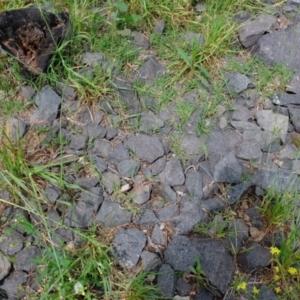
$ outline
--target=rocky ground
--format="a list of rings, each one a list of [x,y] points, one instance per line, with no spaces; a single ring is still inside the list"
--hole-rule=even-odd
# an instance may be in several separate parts
[[[154,53],[145,55],[143,64],[129,76],[114,70],[113,63],[101,53],[86,52],[81,59],[85,67],[80,74],[93,74],[94,69],[99,67],[112,72],[115,92],[129,109],[131,123],[139,116],[138,129],[130,131],[122,128],[123,120],[119,114],[119,108],[101,98],[97,107],[83,107],[73,87],[61,83],[54,87],[47,85],[37,91],[28,85],[23,85],[20,92],[27,101],[34,101],[35,109],[26,120],[12,116],[7,122],[8,131],[13,141],[30,134],[32,130],[48,129],[38,147],[45,152],[49,144],[58,139],[65,141],[62,155],[64,162],[60,164],[60,156],[53,152],[52,159],[59,162],[48,169],[57,175],[63,167],[68,182],[80,187],[63,190],[50,182],[45,186],[43,210],[53,232],[53,242],[81,247],[80,239],[67,227],[85,230],[95,225],[109,233],[115,256],[119,264],[135,272],[140,269],[159,272],[154,281],[167,299],[255,299],[280,299],[264,279],[270,272],[272,257],[270,247],[280,247],[286,236],[285,231],[271,231],[260,209],[265,194],[274,185],[279,193],[298,189],[300,169],[299,151],[300,127],[300,72],[294,73],[285,92],[273,93],[273,97],[262,99],[256,88],[255,76],[235,71],[224,74],[227,82],[223,92],[237,95],[233,102],[234,110],[229,110],[221,102],[215,115],[205,121],[210,127],[210,134],[198,136],[198,121],[204,109],[200,108],[193,112],[181,131],[177,131],[170,121],[180,122],[174,103],[159,111],[152,109],[156,100],[149,97],[139,98],[133,87],[133,82],[139,80],[149,85],[167,72],[167,68]],[[243,47],[269,65],[282,63],[295,72],[300,68],[300,14],[296,12],[299,6],[298,1],[290,1],[281,11],[274,10],[274,14],[261,14],[250,22],[251,15],[243,12],[236,15],[236,21],[243,25],[238,33],[239,39]],[[37,228],[40,221],[19,209],[8,207],[3,210],[2,232],[0,246],[0,287],[7,296],[0,299],[19,299],[41,288],[34,280],[37,263],[30,260],[39,256],[43,248],[21,225],[16,226],[14,220],[21,220],[19,215]],[[259,291],[256,296],[251,291],[240,291],[238,297],[232,285],[237,272],[244,273]],[[150,41],[144,34],[135,31],[133,43],[138,47],[149,49]],[[196,89],[183,95],[182,100],[192,106],[202,95]],[[203,273],[193,271],[197,261],[196,256],[200,260]],[[1,198],[9,200],[10,195],[3,189]],[[163,23],[158,23],[156,30],[163,34]],[[195,38],[195,33],[189,33],[185,38]],[[228,218],[227,211],[236,212]],[[59,228],[60,221],[65,227]]]

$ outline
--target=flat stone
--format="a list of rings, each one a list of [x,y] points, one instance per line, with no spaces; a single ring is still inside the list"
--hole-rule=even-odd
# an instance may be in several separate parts
[[[286,91],[289,93],[298,94],[300,94],[300,73],[299,71],[294,74],[293,75],[286,87]],[[300,99],[298,96],[298,104],[300,104]],[[285,95],[289,95],[291,94],[287,94]]]
[[[261,128],[255,124],[251,122],[241,121],[231,121],[230,124],[236,129],[242,133],[246,130],[258,130]]]
[[[199,138],[195,135],[187,134],[188,135],[184,135],[181,141],[180,145],[182,149],[186,154],[191,155],[199,154],[203,154],[202,146],[203,148],[204,144],[204,140],[203,140]]]
[[[246,160],[253,160],[260,161],[262,157],[262,153],[260,145],[258,144],[256,140],[246,140],[239,144],[235,147],[235,153],[238,158]]]
[[[149,226],[160,223],[158,219],[152,210],[146,210],[135,218],[135,223],[140,225],[143,226]]]
[[[140,122],[141,124],[139,128],[140,132],[143,133],[151,133],[155,131],[157,131],[164,126],[164,122],[152,112],[151,111],[147,113],[142,113]]]
[[[281,114],[273,113],[272,111],[268,110],[261,110],[256,113],[256,117],[258,125],[263,129],[266,131],[271,132],[274,136],[275,137],[279,137],[284,144],[286,137],[288,129],[289,117]]]
[[[162,145],[158,138],[142,134],[138,135],[132,136],[125,142],[125,145],[129,148],[136,154],[138,158],[149,163],[152,163],[157,159],[163,156],[164,154],[164,150]]]
[[[249,182],[243,182],[233,186],[232,186],[228,189],[227,194],[226,193],[228,203],[231,205],[235,203],[240,200],[243,196],[253,185],[253,183]]]
[[[295,105],[299,105],[300,103],[300,95],[298,94],[279,93],[276,93],[275,95],[274,93],[272,100],[273,104],[281,106]]]
[[[162,261],[160,257],[155,253],[148,251],[144,250],[141,254],[142,263],[142,267],[143,271],[148,272],[158,271],[158,270],[162,264]]]
[[[13,271],[9,276],[5,278],[0,286],[0,288],[4,290],[9,298],[2,298],[5,299],[14,300],[18,299],[22,299],[25,294],[24,289],[27,282],[28,275],[26,272],[20,271]]]
[[[39,248],[35,246],[30,246],[23,249],[14,256],[15,260],[14,266],[14,270],[19,271],[27,271],[27,272],[36,270],[37,265],[38,264],[32,260],[39,258],[38,257],[40,256],[41,252]]]
[[[120,263],[126,267],[130,268],[136,265],[146,244],[146,237],[144,233],[138,229],[134,228],[124,229],[122,228],[118,230],[112,243]]]
[[[107,228],[112,228],[121,225],[125,224],[130,223],[132,218],[132,214],[128,211],[123,208],[117,203],[111,201],[105,200],[102,204],[99,211],[96,216],[96,221],[98,221],[102,227]]]
[[[145,203],[150,199],[151,187],[152,186],[146,185],[142,185],[144,186],[139,186],[135,187],[134,191],[132,193],[132,201],[137,204],[140,205],[144,204]]]
[[[38,108],[38,117],[50,122],[54,121],[57,118],[59,109],[61,104],[62,100],[54,90],[48,85],[45,85],[34,97],[34,101]]]
[[[256,18],[252,21],[249,22],[239,29],[238,34],[239,32],[239,38],[242,45],[246,48],[248,48],[254,46],[261,36],[263,36],[266,32],[270,32],[276,29],[277,27],[277,21],[276,17],[269,15],[265,14],[261,14]]]
[[[122,177],[132,178],[136,175],[140,168],[140,163],[137,161],[133,159],[127,159],[122,161],[117,165],[117,167],[119,172]]]
[[[234,106],[234,110],[232,114],[232,120],[237,121],[247,121],[251,119],[253,117],[248,109],[248,108],[243,105],[235,104]]]
[[[202,176],[201,172],[191,169],[186,173],[186,176],[185,185],[189,194],[189,196],[196,200],[201,200],[203,196],[202,177]]]
[[[10,261],[4,254],[0,253],[0,280],[1,280],[6,277],[9,273],[11,269],[12,265],[12,263]]]
[[[92,150],[92,154],[93,153],[100,156],[104,158],[108,158],[111,153],[113,150],[110,143],[108,141],[100,139],[96,139],[94,142],[94,146]]]
[[[78,201],[75,203],[70,207],[68,207],[65,214],[64,223],[67,226],[79,228],[83,228],[88,227],[92,225],[92,219],[94,210],[94,206],[92,204],[84,202],[85,201]]]
[[[225,79],[227,80],[226,87],[229,93],[232,94],[239,94],[244,91],[254,86],[248,77],[242,74],[236,72],[234,73],[229,73],[225,74]]]
[[[257,43],[253,53],[262,59],[264,62],[272,65],[277,64],[282,64],[286,65],[289,69],[298,71],[300,67],[300,63],[298,58],[300,55],[300,35],[299,37],[300,24],[295,24],[282,31],[276,31],[271,34],[268,34],[261,36]]]
[[[164,208],[157,209],[154,211],[156,215],[161,222],[167,222],[171,220],[177,216],[179,215],[179,209],[178,205],[169,205],[171,206],[162,207]]]
[[[173,203],[175,203],[177,200],[177,196],[175,191],[168,185],[163,184],[159,183],[153,186],[153,193],[156,194],[162,198],[163,198],[163,200]]]
[[[110,152],[108,156],[109,162],[116,165],[124,160],[128,160],[130,158],[128,150],[122,143],[118,143],[111,152]]]
[[[102,174],[102,182],[108,194],[112,194],[117,189],[119,189],[121,183],[120,178],[117,174],[109,172],[106,172]]]
[[[167,235],[161,230],[159,225],[157,224],[155,224],[152,231],[151,238],[152,242],[156,244],[156,245],[165,246],[167,245]]]
[[[237,183],[241,182],[242,176],[242,168],[241,166],[232,152],[230,152],[225,156],[215,165],[214,176],[214,180],[217,182],[233,183]]]
[[[96,169],[100,174],[106,171],[107,169],[107,164],[102,158],[95,155],[94,154],[91,158],[94,163],[94,165]]]
[[[166,156],[162,156],[162,157],[158,159],[142,171],[145,176],[155,176],[162,172],[165,168],[166,164]]]
[[[162,182],[168,185],[172,186],[181,185],[185,182],[185,178],[180,161],[177,157],[175,157],[166,162],[166,166],[164,170],[159,176],[160,177]]]
[[[202,268],[210,284],[215,287],[224,295],[228,289],[234,274],[235,269],[235,265],[233,257],[229,253],[221,241],[205,238],[196,238],[191,240],[192,244],[194,245],[197,250],[199,259],[201,263]]]
[[[245,252],[238,254],[237,259],[237,261],[240,267],[244,272],[249,273],[253,271],[261,268],[266,267],[271,263],[272,257],[272,256],[269,250],[261,246],[257,243],[252,243]]]
[[[84,135],[72,135],[71,137],[71,141],[69,145],[70,148],[76,150],[81,150],[85,149],[87,140],[88,140],[88,137]]]
[[[157,287],[161,292],[163,295],[169,298],[173,298],[175,294],[176,286],[177,276],[173,269],[167,264],[163,264],[160,268],[158,272],[157,281]]]
[[[6,132],[11,141],[15,142],[22,138],[27,132],[29,128],[29,124],[26,123],[18,118],[14,117],[11,117],[7,120],[6,125]]]
[[[83,135],[85,135],[90,138],[103,138],[105,137],[107,132],[105,127],[101,125],[93,123],[89,123],[83,127]]]
[[[0,250],[5,254],[9,255],[13,255],[23,249],[23,244],[24,236],[17,231],[16,231],[10,228],[4,229],[4,232],[1,233]],[[0,266],[0,270],[3,270],[2,266],[1,268]],[[1,276],[0,274],[0,280],[2,280]]]
[[[286,144],[282,150],[280,151],[279,155],[279,159],[287,159],[285,158],[292,159],[296,159],[298,155],[298,151],[297,147],[293,144]]]
[[[194,245],[193,246],[188,237],[179,235],[175,236],[169,244],[164,252],[164,259],[165,263],[169,264],[175,271],[190,272],[190,266],[194,266],[196,262],[195,257],[199,255]]]
[[[106,128],[106,139],[111,140],[118,135],[118,131],[114,128],[109,126],[107,127]]]
[[[98,184],[99,184],[99,179],[95,176],[91,176],[89,177],[82,177],[76,178],[75,182],[73,182],[77,185],[78,185],[84,189],[86,189],[88,190],[94,187]]]

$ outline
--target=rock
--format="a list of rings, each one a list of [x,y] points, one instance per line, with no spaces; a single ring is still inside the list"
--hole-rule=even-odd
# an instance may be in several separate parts
[[[246,130],[258,130],[261,128],[255,124],[250,122],[242,121],[231,121],[230,124],[236,129],[242,133]]]
[[[240,24],[244,23],[252,18],[252,17],[250,13],[246,11],[242,11],[237,13],[233,16],[235,23],[236,21],[239,25]]]
[[[164,122],[159,118],[151,112],[147,112],[149,113],[142,113],[140,122],[141,124],[139,128],[140,132],[143,133],[151,133],[158,130],[164,126]]]
[[[254,50],[254,54],[261,58],[264,62],[272,65],[277,64],[282,64],[286,65],[289,69],[294,70],[299,70],[300,64],[298,58],[300,54],[299,50],[300,38],[298,33],[300,29],[300,23],[295,25],[289,26],[286,30],[278,31],[274,32],[274,33],[261,36],[256,45]]]
[[[194,32],[188,32],[183,35],[183,41],[188,45],[189,49],[193,49],[193,47],[199,48],[203,46],[205,42],[204,36],[198,33]]]
[[[221,241],[216,240],[212,239],[202,238],[191,239],[192,244],[196,247],[198,254],[199,259],[201,263],[202,268],[210,284],[217,288],[222,294],[225,294],[229,287],[230,283],[233,278],[234,273],[235,269],[234,260],[232,256],[228,252]]]
[[[29,128],[29,124],[28,124],[21,120],[15,117],[11,117],[7,120],[6,127],[6,132],[8,137],[10,138],[12,142],[16,142],[23,137],[27,132]]]
[[[122,177],[132,178],[136,175],[140,168],[140,163],[137,161],[133,159],[127,159],[125,160],[124,160],[119,163],[118,162],[117,168],[119,172]]]
[[[103,228],[112,228],[121,225],[125,224],[130,223],[132,218],[132,214],[128,211],[123,208],[117,203],[111,201],[105,200],[102,204],[99,211],[96,216],[96,221],[98,221]]]
[[[167,235],[161,230],[159,225],[157,224],[155,224],[153,228],[152,234],[151,235],[151,239],[154,244],[162,246],[166,246],[167,244]]]
[[[128,150],[125,147],[122,143],[118,143],[110,153],[109,152],[108,158],[109,162],[116,165],[125,160],[127,160],[130,158]]]
[[[74,182],[75,184],[80,186],[81,188],[89,190],[90,189],[96,186],[99,182],[98,178],[95,176],[92,176],[88,177],[82,177],[76,178],[75,182]]]
[[[298,108],[294,108],[296,107],[289,106],[288,109],[290,116],[291,121],[294,127],[296,132],[300,133],[300,115],[299,117],[300,109]]]
[[[36,92],[34,88],[28,85],[24,85],[26,86],[21,86],[21,93],[23,97],[27,100],[31,100],[34,96]]]
[[[161,292],[164,296],[172,298],[173,297],[174,297],[176,286],[177,276],[173,269],[167,264],[163,264],[159,270],[158,272],[157,281],[157,287]]]
[[[243,243],[244,242],[249,238],[249,228],[245,222],[241,219],[237,219],[237,220],[230,222],[228,228],[228,232],[231,233],[231,237],[236,240],[238,240],[237,239]]]
[[[164,201],[169,201],[167,202],[175,203],[177,200],[177,196],[175,191],[168,185],[167,185],[159,183],[154,185],[152,190],[154,194],[156,194],[161,197]]]
[[[212,300],[214,299],[214,295],[209,292],[209,291],[205,289],[200,289],[202,290],[198,293],[197,294],[194,300]],[[227,300],[230,300],[226,298],[224,298]]]
[[[8,258],[4,255],[1,252],[0,254],[0,281],[8,275],[11,269],[12,264]]]
[[[261,36],[263,36],[266,32],[270,32],[276,29],[277,27],[277,21],[276,17],[269,15],[265,14],[261,14],[254,20],[250,22],[249,22],[239,29],[238,33],[241,44],[246,48],[248,48],[254,46]]]
[[[113,151],[111,146],[109,142],[105,140],[100,139],[96,139],[94,142],[94,146],[92,152],[93,153],[100,156],[104,158],[108,158],[108,157],[111,153]]]
[[[4,290],[9,298],[2,298],[5,299],[14,300],[18,299],[22,299],[25,293],[24,290],[28,275],[26,272],[20,271],[13,271],[9,276],[5,278],[0,286],[0,288]]]
[[[109,172],[104,172],[102,176],[102,182],[108,194],[112,194],[115,191],[119,189],[121,183],[120,178],[117,174]]]
[[[296,94],[300,94],[300,73],[299,71],[294,74],[293,75],[286,87],[286,92]],[[298,105],[300,102],[300,98],[298,98]],[[283,94],[286,95],[292,95],[290,94]]]
[[[260,230],[262,230],[263,229],[264,223],[262,216],[260,212],[257,208],[253,207],[252,207],[245,210],[245,214],[251,218],[251,222],[252,226]]]
[[[141,205],[145,203],[150,199],[151,187],[148,185],[142,185],[144,186],[139,186],[135,187],[134,191],[132,193],[132,198],[133,202],[139,205]]]
[[[88,137],[84,135],[72,135],[71,137],[71,141],[69,145],[70,148],[76,150],[81,150],[85,149],[86,144]]]
[[[58,82],[56,83],[56,87],[55,89],[57,93],[61,96],[64,101],[72,101],[76,100],[77,96],[75,90],[70,84],[71,83],[65,82]]]
[[[178,295],[183,296],[188,296],[190,293],[192,289],[192,288],[191,284],[187,283],[184,279],[180,278],[177,280],[176,287],[176,291]]]
[[[146,237],[144,233],[138,229],[134,228],[124,229],[122,228],[118,230],[112,243],[119,261],[123,265],[128,268],[135,266],[138,262],[143,249],[146,244]]]
[[[165,21],[161,20],[160,20],[155,24],[154,31],[155,33],[162,34],[165,28]]]
[[[146,50],[148,50],[150,46],[150,42],[149,38],[145,35],[141,33],[136,31],[132,31],[132,35],[134,39],[134,46],[138,48],[142,48]]]
[[[166,73],[166,67],[161,64],[154,55],[151,55],[147,57],[142,66],[134,73],[134,77],[138,80],[148,84],[151,84],[158,77]]]
[[[267,267],[271,262],[272,256],[268,250],[261,246],[257,243],[254,243],[250,245],[248,250],[242,253],[238,254],[237,259],[237,261],[241,269],[246,273],[251,273],[251,272],[260,268]]]
[[[234,110],[232,114],[232,120],[237,121],[247,121],[251,119],[253,117],[248,109],[248,108],[243,105],[235,104],[234,106]]]
[[[102,54],[98,52],[85,52],[82,56],[82,62],[84,65],[93,67],[100,66],[102,65],[104,58]]]
[[[37,119],[43,119],[50,122],[54,121],[57,118],[60,107],[61,106],[62,100],[52,88],[48,85],[45,85],[34,97],[34,101],[38,108],[37,115]],[[35,121],[32,116],[31,121]]]
[[[104,138],[106,135],[106,128],[98,124],[92,123],[88,123],[90,124],[86,124],[83,128],[83,135],[85,135],[91,139],[98,138]]]
[[[164,259],[165,263],[169,264],[175,271],[190,272],[190,266],[194,266],[196,262],[194,258],[199,255],[194,245],[193,246],[188,237],[179,235],[175,236],[169,244],[164,252]]]
[[[165,168],[166,164],[166,156],[162,156],[162,157],[158,159],[146,168],[143,171],[144,175],[147,176],[152,177],[150,176],[155,176],[162,172]]]
[[[249,189],[253,186],[253,183],[251,182],[245,182],[232,186],[228,189],[227,194],[227,200],[230,205],[232,205],[241,199],[245,193],[247,193]]]
[[[141,254],[142,264],[143,271],[148,272],[158,271],[159,267],[161,266],[162,262],[159,256],[155,253],[144,250]]]
[[[272,102],[276,105],[284,106],[293,105],[299,105],[300,103],[300,95],[296,94],[281,93],[277,93],[273,95]]]
[[[140,159],[147,162],[152,163],[157,159],[163,156],[164,154],[164,150],[162,145],[158,138],[149,136],[147,135],[141,134],[139,135],[131,136],[125,143],[125,145],[133,151],[137,156]]]
[[[285,170],[257,170],[254,176],[253,182],[259,187],[263,189],[268,189],[272,187],[276,188],[279,192],[286,192],[289,190],[293,190],[297,187],[298,183],[298,177],[297,175]]]
[[[211,198],[204,200],[201,201],[201,207],[206,210],[209,211],[213,211],[222,209],[226,207],[226,205],[222,199],[218,197],[213,197],[215,198]]]
[[[196,200],[201,200],[203,196],[202,177],[202,176],[201,172],[194,170],[190,169],[186,174],[186,177],[185,184],[190,197],[191,197]]]
[[[158,218],[161,222],[167,222],[171,220],[175,217],[179,215],[179,209],[178,205],[171,205],[169,206],[168,206],[158,209],[155,210],[155,213]]]
[[[286,144],[282,150],[280,151],[279,155],[279,159],[296,159],[297,157],[298,150],[296,146],[293,144]]]
[[[177,157],[175,157],[166,162],[166,166],[164,170],[159,176],[160,177],[162,182],[165,184],[172,186],[180,185],[184,184],[185,180],[185,178],[180,161]]]
[[[262,157],[262,153],[260,145],[258,144],[256,140],[252,139],[254,140],[246,140],[239,144],[235,147],[235,153],[238,158],[246,160],[255,160],[259,162],[260,161]]]
[[[239,94],[249,88],[254,87],[254,86],[248,77],[242,74],[235,72],[237,73],[227,73],[225,76],[226,82],[227,80],[226,87],[227,89],[230,94]]]
[[[41,252],[39,248],[35,246],[30,246],[25,248],[19,252],[14,256],[15,260],[14,266],[14,270],[19,271],[27,271],[25,272],[33,271],[36,269],[37,263],[33,260],[39,258]]]
[[[0,246],[0,250],[5,254],[9,255],[13,255],[23,249],[23,235],[16,231],[10,228],[6,228],[2,233],[1,237]],[[4,269],[0,267],[0,271]],[[0,275],[0,280],[2,280],[1,276]]]
[[[107,169],[107,163],[101,158],[95,155],[94,154],[91,158],[92,162],[93,162],[96,169],[100,174],[106,171]]]
[[[214,176],[214,180],[217,182],[234,183],[238,183],[241,181],[242,177],[242,168],[241,166],[231,151],[230,153],[229,153],[225,156],[215,165]]]
[[[92,204],[81,201],[77,201],[77,202],[67,209],[65,213],[64,224],[67,226],[73,227],[82,228],[88,227],[92,225],[92,219],[94,210],[94,206]]]
[[[274,137],[279,137],[284,144],[286,138],[288,127],[289,120],[288,116],[285,116],[281,114],[273,113],[272,111],[268,110],[261,110],[256,113],[256,117],[258,125],[264,130],[272,133]]]
[[[112,127],[108,126],[107,128],[106,126],[106,138],[107,140],[111,140],[115,137],[117,136],[118,132],[117,130]]]
[[[202,148],[204,145],[205,144],[204,141],[199,138],[195,135],[189,134],[185,135],[184,135],[181,141],[180,145],[182,149],[186,154],[190,155],[199,154],[203,154],[203,152]]]
[[[278,299],[274,292],[266,285],[264,284],[260,287],[259,292],[259,293],[257,297],[257,300],[266,300],[264,299],[272,300],[276,300]]]

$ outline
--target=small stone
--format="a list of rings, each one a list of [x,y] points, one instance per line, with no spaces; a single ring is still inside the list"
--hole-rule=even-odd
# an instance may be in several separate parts
[[[162,262],[159,256],[155,253],[144,250],[141,254],[142,264],[143,271],[148,272],[158,271],[159,267],[161,266]]]
[[[242,74],[238,73],[229,73],[225,75],[227,82],[226,86],[229,93],[238,94],[248,89],[249,88],[253,87],[253,85],[249,78]]]
[[[6,130],[7,136],[12,140],[10,141],[16,142],[23,137],[27,132],[29,128],[29,124],[26,123],[19,119],[15,117],[12,117],[8,119],[6,125]]]
[[[122,161],[117,165],[117,167],[119,172],[122,177],[132,178],[136,175],[140,168],[140,163],[137,161],[133,159],[127,159]]]
[[[0,255],[0,280],[1,280],[6,277],[9,273],[11,269],[12,264],[11,263],[9,259],[4,255],[1,252]]]
[[[145,185],[143,186],[139,186],[135,188],[132,194],[133,198],[132,197],[133,202],[139,205],[141,205],[145,203],[150,199],[151,188],[149,185]]]
[[[81,150],[85,148],[88,137],[84,135],[72,135],[71,140],[69,147],[72,149],[77,150]]]
[[[186,174],[186,178],[185,183],[187,190],[190,196],[194,199],[199,200],[203,198],[202,176],[200,172],[195,170],[189,170]]]
[[[167,222],[171,220],[177,216],[179,215],[179,209],[178,205],[172,205],[168,206],[155,210],[155,213],[158,218],[161,222]]]
[[[111,194],[115,191],[119,189],[121,181],[120,182],[120,177],[116,174],[109,172],[105,172],[104,174],[103,172],[102,182],[107,192],[107,193]]]
[[[38,247],[34,246],[30,246],[25,248],[19,252],[13,257],[15,257],[14,270],[19,271],[25,271],[30,272],[28,271],[33,271],[36,269],[37,263],[33,260],[36,259],[40,256],[41,252]]]
[[[163,172],[159,175],[163,183],[167,184],[171,186],[182,185],[185,181],[185,177],[182,168],[181,164],[178,158],[175,157],[168,161],[167,160],[166,166]]]
[[[142,48],[146,50],[148,50],[150,46],[150,42],[149,38],[145,35],[141,33],[136,31],[132,31],[132,34],[134,38],[134,43],[135,47]]]
[[[31,100],[34,96],[36,92],[34,88],[28,85],[24,85],[26,86],[21,86],[21,93],[23,97],[27,100]]]
[[[165,28],[165,21],[161,20],[159,21],[155,24],[154,31],[155,32],[161,34],[162,34]]]
[[[157,288],[161,291],[163,295],[169,298],[173,298],[175,293],[176,287],[177,276],[173,269],[167,264],[163,264],[159,270],[158,272],[157,283]]]
[[[114,148],[108,155],[109,162],[116,165],[121,162],[129,159],[129,153],[128,151],[122,143],[118,143]]]

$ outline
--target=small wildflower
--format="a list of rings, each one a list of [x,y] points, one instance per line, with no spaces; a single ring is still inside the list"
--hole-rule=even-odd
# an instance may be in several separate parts
[[[270,247],[270,251],[272,255],[276,255],[280,254],[280,250],[276,247]]]
[[[246,290],[247,286],[247,283],[246,282],[242,282],[238,284],[237,287],[238,290]]]
[[[275,266],[274,269],[276,273],[279,273],[279,267],[277,266]]]
[[[80,294],[84,293],[84,288],[82,284],[83,283],[77,282],[76,282],[74,286],[74,290],[76,294]]]
[[[281,291],[281,288],[279,287],[275,287],[275,291],[278,295]]]
[[[280,277],[279,275],[274,275],[273,279],[275,280],[273,281],[277,281],[281,278]]]
[[[296,268],[292,267],[291,266],[288,270],[288,273],[292,275],[296,275],[298,273]]]
[[[253,294],[255,295],[259,294],[259,290],[254,286],[252,290]]]

